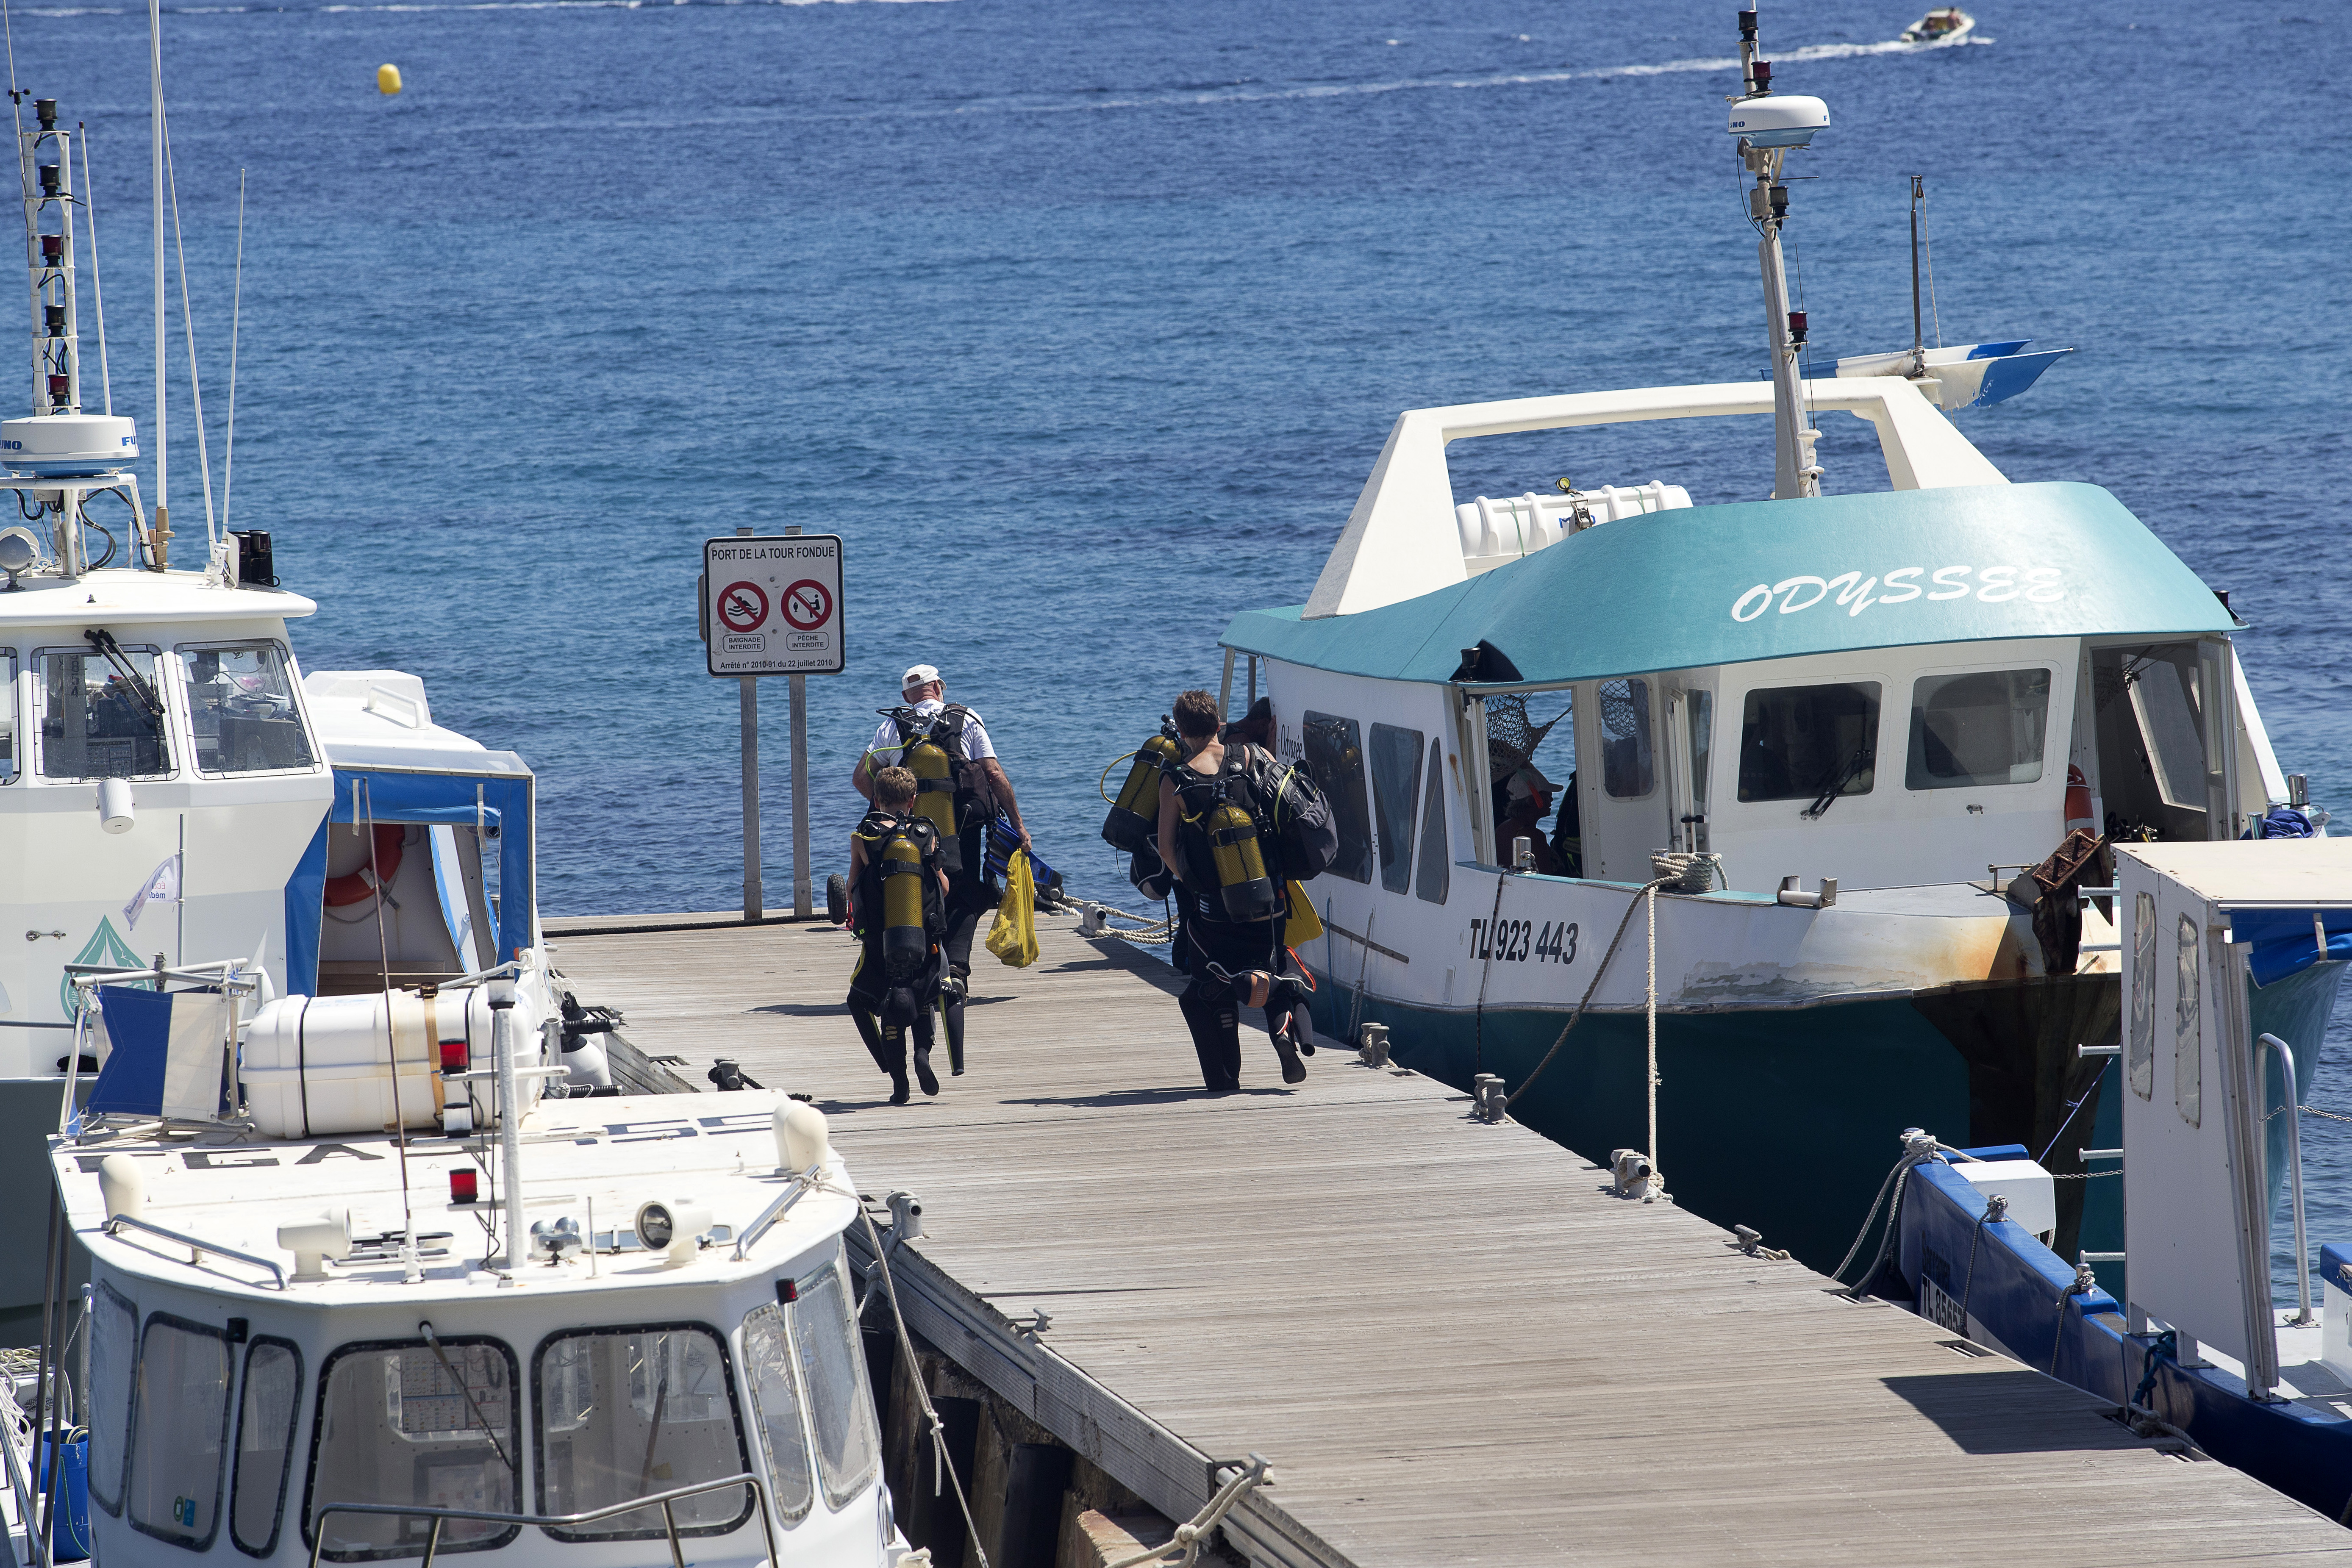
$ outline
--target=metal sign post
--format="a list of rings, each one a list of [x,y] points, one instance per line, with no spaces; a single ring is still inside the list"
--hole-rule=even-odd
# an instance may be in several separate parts
[[[842,541],[836,535],[806,535],[792,526],[782,537],[754,536],[749,528],[738,528],[736,537],[707,540],[698,597],[708,673],[739,679],[740,687],[745,920],[757,922],[764,914],[760,881],[756,679],[772,674],[791,677],[794,863],[793,913],[803,919],[813,913],[807,803],[805,675],[840,673],[846,663],[842,601]]]

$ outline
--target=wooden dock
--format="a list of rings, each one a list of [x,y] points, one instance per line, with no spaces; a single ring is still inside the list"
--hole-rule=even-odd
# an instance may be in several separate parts
[[[1616,1199],[1596,1166],[1519,1127],[1475,1121],[1465,1097],[1418,1074],[1370,1068],[1327,1045],[1300,1088],[1286,1090],[1263,1035],[1244,1035],[1244,1092],[1207,1099],[1161,964],[1041,919],[1042,962],[1017,973],[976,952],[968,1075],[899,1109],[839,1009],[854,948],[835,927],[646,918],[552,923],[558,964],[587,1000],[621,1008],[640,1047],[686,1057],[698,1083],[713,1057],[731,1057],[764,1085],[814,1095],[865,1192],[920,1194],[926,1229],[894,1262],[910,1327],[1008,1402],[1172,1519],[1191,1516],[1208,1496],[1213,1462],[1265,1454],[1274,1478],[1227,1521],[1228,1546],[1258,1564],[1857,1564],[1924,1558],[2143,1563],[2352,1558],[2352,1532],[2175,1441],[2137,1439],[2089,1397],[1889,1305],[1852,1303],[1801,1265],[1743,1256],[1717,1228],[1671,1205]],[[1759,1148],[1758,1182],[1799,1180],[1791,1156]]]

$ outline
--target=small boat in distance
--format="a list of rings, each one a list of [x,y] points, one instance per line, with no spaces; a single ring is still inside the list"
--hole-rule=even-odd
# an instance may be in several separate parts
[[[1967,37],[1976,27],[1976,20],[1971,15],[1957,6],[1932,8],[1920,19],[1903,30],[1898,41],[1914,45],[1942,46],[1955,44]]]

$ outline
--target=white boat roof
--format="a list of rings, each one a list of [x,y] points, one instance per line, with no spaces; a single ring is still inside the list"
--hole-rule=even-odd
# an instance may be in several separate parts
[[[449,1233],[423,1246],[447,1250],[423,1259],[424,1279],[405,1283],[395,1240],[382,1257],[328,1263],[329,1280],[278,1286],[265,1268],[210,1253],[192,1263],[188,1248],[129,1226],[107,1235],[98,1168],[112,1153],[131,1156],[144,1175],[144,1218],[153,1225],[295,1271],[294,1255],[278,1245],[277,1228],[348,1208],[354,1238],[401,1231],[400,1148],[388,1134],[274,1142],[232,1132],[50,1143],[69,1221],[95,1256],[111,1268],[165,1284],[241,1300],[322,1307],[424,1307],[435,1301],[569,1293],[724,1286],[772,1277],[783,1264],[829,1239],[856,1219],[856,1193],[836,1152],[824,1183],[802,1197],[737,1261],[733,1241],[789,1187],[777,1167],[772,1113],[787,1098],[772,1090],[544,1100],[522,1121],[526,1225],[569,1215],[587,1233],[592,1203],[595,1230],[631,1237],[636,1209],[646,1201],[701,1204],[731,1235],[676,1268],[641,1249],[597,1258],[593,1275],[584,1253],[556,1266],[536,1261],[517,1271],[520,1294],[480,1268],[486,1237],[477,1218],[499,1207],[489,1179],[480,1178],[481,1204],[451,1205],[449,1173],[479,1169],[463,1140],[412,1134],[405,1151],[411,1207],[417,1234]]]
[[[108,567],[72,580],[40,572],[21,575],[14,592],[0,590],[0,626],[70,627],[78,638],[81,628],[101,624],[120,631],[125,623],[184,623],[247,619],[292,620],[315,614],[316,602],[289,590],[254,586],[230,587],[210,581],[202,571],[155,572]]]
[[[2276,908],[2297,910],[2352,907],[2352,837],[2326,837],[2320,838],[2116,844],[2117,855],[2134,859],[2220,907],[2242,909]]]
[[[529,769],[514,752],[491,751],[469,737],[435,724],[421,678],[400,670],[318,671],[305,674],[302,684],[307,705],[330,763],[345,769],[384,768],[414,771],[528,773]]]

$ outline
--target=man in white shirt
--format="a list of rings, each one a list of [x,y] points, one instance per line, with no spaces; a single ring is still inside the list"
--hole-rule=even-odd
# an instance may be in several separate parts
[[[1015,795],[981,717],[965,706],[950,710],[939,669],[928,663],[909,667],[902,678],[903,723],[898,716],[886,716],[853,771],[852,784],[869,803],[874,797],[874,777],[880,770],[903,763],[909,737],[926,728],[936,730],[943,716],[961,715],[961,730],[948,744],[961,847],[961,869],[951,864],[946,946],[950,972],[942,987],[952,1076],[963,1073],[963,1002],[968,991],[971,948],[980,917],[996,907],[1002,894],[984,874],[988,826],[1000,811],[1018,836],[1022,849],[1030,848],[1031,837],[1022,820]]]

